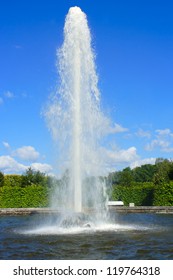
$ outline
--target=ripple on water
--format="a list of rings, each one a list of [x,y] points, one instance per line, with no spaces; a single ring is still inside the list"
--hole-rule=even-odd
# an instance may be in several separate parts
[[[45,226],[37,223],[37,219],[33,222],[33,217],[7,217],[4,219],[0,219],[0,224],[2,229],[0,232],[0,259],[173,259],[173,240],[172,236],[173,228],[173,217],[167,216],[161,216],[149,217],[147,226],[146,216],[143,214],[134,216],[132,221],[132,216],[121,217],[120,215],[117,223],[100,224],[96,224],[89,228],[74,227],[70,228],[61,228],[57,226],[52,226],[50,223]],[[144,218],[145,222],[138,222]]]

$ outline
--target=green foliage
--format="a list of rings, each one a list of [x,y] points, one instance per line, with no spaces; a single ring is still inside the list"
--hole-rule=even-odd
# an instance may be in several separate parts
[[[4,175],[4,186],[7,187],[21,187],[21,184],[22,180],[21,175]]]
[[[166,184],[168,184],[170,180],[169,176],[170,168],[170,162],[167,160],[162,160],[164,161],[159,161],[158,163],[158,160],[155,166],[156,166],[156,172],[154,174],[153,178],[153,182],[156,186]]]
[[[108,175],[107,180],[107,185],[111,185],[118,184],[119,183],[119,179],[120,177],[121,171],[117,171],[119,172],[113,172]]]
[[[169,171],[168,175],[170,180],[173,180],[173,162],[171,162]]]
[[[30,168],[22,175],[4,175],[0,171],[0,207],[8,208],[12,208],[39,207],[44,207],[48,206],[49,200],[49,196],[52,189],[52,184],[55,179],[51,177],[47,176],[39,171],[35,171]]]
[[[137,182],[151,182],[153,178],[154,174],[156,170],[156,166],[154,165],[148,164],[144,164],[146,165],[143,165],[139,167],[134,168],[133,171],[134,181]]]
[[[166,206],[173,205],[173,162],[169,160],[161,158],[157,158],[155,165],[147,164],[131,169],[129,167],[117,172],[110,173],[108,177],[100,177],[100,182],[105,181],[108,187],[107,192],[110,198],[114,200],[122,200],[126,206],[131,202],[133,202],[138,206],[148,206],[153,205],[157,206],[161,205]],[[68,185],[69,177],[69,172],[67,169],[60,180],[53,177],[47,176],[39,171],[37,171],[30,168],[22,175],[5,175],[0,171],[0,207],[47,207],[50,193],[53,193],[54,188],[64,189]],[[94,180],[94,178],[89,178],[86,184],[87,189],[89,190],[91,184],[90,180]]]
[[[107,178],[108,183],[114,185],[114,184],[118,184],[124,186],[129,186],[135,184],[133,183],[150,182],[154,182],[156,186],[159,182],[169,182],[169,180],[173,180],[173,162],[170,160],[165,159],[161,158],[157,158],[155,164],[146,164],[139,167],[133,168],[135,169],[126,168],[121,171],[118,171],[110,173]]]
[[[44,207],[48,206],[49,190],[50,189],[37,185],[33,185],[25,188],[19,187],[8,187],[8,186],[0,188],[0,207],[5,208],[15,208],[40,207]]]
[[[167,183],[159,184],[159,185],[155,187],[154,195],[154,199],[153,204],[155,206],[159,205],[160,206],[172,206],[173,204],[173,182],[169,182],[171,183]]]
[[[24,187],[28,186],[35,185],[47,186],[48,181],[48,177],[43,173],[39,171],[36,171],[31,168],[27,168],[29,169],[21,176],[22,183],[21,181],[21,186]]]
[[[118,184],[122,185],[120,186],[125,186],[129,187],[132,186],[133,182],[133,175],[132,171],[128,166],[127,168],[123,169],[119,175],[119,180]]]
[[[153,199],[154,187],[152,183],[139,183],[130,187],[117,185],[118,186],[114,185],[113,187],[112,198],[114,200],[122,200],[124,203],[124,205],[129,205],[130,201],[131,202],[135,203],[136,206],[148,206],[152,205],[153,201]]]
[[[154,165],[148,164],[143,165],[139,167],[133,169],[127,168],[121,171],[111,173],[108,177],[108,183],[113,185],[112,192],[112,199],[121,200],[127,205],[131,202],[134,202],[137,206],[144,205],[148,206],[151,205],[173,205],[173,182],[170,180],[173,180],[173,161],[162,158],[157,158]]]
[[[0,187],[3,187],[4,183],[4,175],[1,171],[0,173]]]

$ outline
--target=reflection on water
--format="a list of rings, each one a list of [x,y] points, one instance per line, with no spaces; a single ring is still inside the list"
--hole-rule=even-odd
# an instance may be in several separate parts
[[[36,216],[25,216],[7,217],[9,216],[0,217],[0,259],[125,259],[173,259],[173,215],[145,214],[112,214],[112,223],[105,225],[101,224],[88,227],[84,227],[60,228],[56,225],[52,226],[52,222],[55,218],[50,217],[48,222],[45,227],[45,221],[47,220],[47,216],[40,215]]]

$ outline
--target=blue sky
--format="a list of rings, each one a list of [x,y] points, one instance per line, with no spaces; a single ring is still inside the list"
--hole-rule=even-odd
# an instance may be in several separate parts
[[[54,91],[57,83],[56,56],[56,49],[61,46],[63,39],[63,27],[65,17],[70,7],[78,6],[86,13],[92,34],[94,47],[97,55],[96,60],[102,106],[104,111],[111,119],[116,128],[109,140],[109,144],[106,148],[110,166],[110,170],[116,170],[128,166],[134,167],[146,163],[154,163],[156,157],[173,158],[173,123],[172,119],[173,87],[172,67],[173,63],[173,6],[172,1],[147,0],[143,1],[89,0],[39,1],[17,1],[2,1],[0,12],[0,170],[6,173],[23,173],[29,165],[44,172],[53,172],[58,159],[54,157],[54,146],[44,119],[41,114],[50,94]]]

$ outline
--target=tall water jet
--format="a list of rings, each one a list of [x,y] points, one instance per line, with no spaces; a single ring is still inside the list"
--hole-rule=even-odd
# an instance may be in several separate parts
[[[79,7],[71,7],[66,17],[64,29],[64,41],[61,48],[57,50],[58,61],[57,65],[59,76],[59,87],[52,100],[46,113],[46,117],[48,125],[59,148],[59,162],[68,176],[64,176],[66,180],[61,180],[62,186],[57,188],[56,194],[54,194],[54,206],[61,206],[66,209],[70,209],[76,212],[81,212],[85,209],[91,208],[98,209],[103,208],[105,201],[105,184],[103,179],[99,177],[103,173],[102,159],[100,149],[100,141],[104,133],[108,124],[108,120],[103,114],[100,109],[100,94],[98,88],[98,78],[96,73],[95,60],[95,56],[92,48],[90,31],[88,25],[86,16]]]

